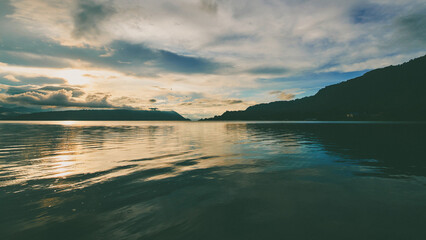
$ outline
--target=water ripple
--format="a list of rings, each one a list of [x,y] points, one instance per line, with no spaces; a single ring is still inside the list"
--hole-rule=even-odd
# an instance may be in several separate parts
[[[334,229],[326,234],[331,239],[342,239],[350,233],[357,239],[366,238],[366,232],[377,236],[400,236],[385,234],[395,228],[395,220],[407,232],[414,227],[418,233],[426,215],[426,169],[424,141],[425,126],[352,124],[228,123],[120,122],[111,123],[91,122],[75,122],[71,124],[56,122],[0,123],[0,200],[1,204],[0,229],[6,239],[244,239],[275,238],[287,235],[295,239],[314,239],[319,230]],[[371,226],[378,222],[385,226],[371,233]]]

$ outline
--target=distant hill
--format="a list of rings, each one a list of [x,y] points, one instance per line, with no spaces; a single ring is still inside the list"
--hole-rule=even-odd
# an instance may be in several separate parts
[[[28,108],[24,107],[15,107],[9,108],[0,106],[0,119],[26,113],[32,113],[40,111],[37,109]]]
[[[266,104],[261,104],[252,106],[243,111],[227,111],[223,115],[204,120],[426,120],[426,55],[397,66],[391,66],[371,71],[366,73],[362,76],[337,84],[328,86],[320,90],[313,96],[290,101],[279,101]]]
[[[53,120],[57,121],[64,120],[68,120],[97,121],[95,120],[104,121],[137,121],[141,120],[150,121],[183,121],[188,120],[176,112],[172,111],[156,111],[134,110],[77,110],[73,111],[61,111],[41,112],[35,113],[25,114],[9,117],[5,117],[4,120]]]

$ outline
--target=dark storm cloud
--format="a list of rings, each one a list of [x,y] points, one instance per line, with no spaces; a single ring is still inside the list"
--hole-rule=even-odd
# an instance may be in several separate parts
[[[102,22],[110,17],[115,11],[108,2],[102,4],[89,0],[79,0],[77,9],[74,14],[74,29],[72,33],[74,37],[78,38],[87,37],[95,37],[101,33],[100,26]]]

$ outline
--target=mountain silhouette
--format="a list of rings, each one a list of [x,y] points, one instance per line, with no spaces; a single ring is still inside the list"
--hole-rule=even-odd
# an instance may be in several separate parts
[[[82,120],[89,121],[93,120],[106,121],[137,121],[141,120],[152,121],[184,121],[189,120],[174,111],[163,111],[131,110],[77,110],[71,111],[60,111],[42,112],[26,114],[3,118],[6,120],[74,120]]]
[[[260,104],[249,107],[243,111],[228,111],[220,116],[202,120],[311,120],[420,120],[426,120],[426,55],[400,65],[387,67],[370,71],[359,77],[337,84],[328,86],[318,91],[315,95],[290,101],[280,101],[264,104]]]

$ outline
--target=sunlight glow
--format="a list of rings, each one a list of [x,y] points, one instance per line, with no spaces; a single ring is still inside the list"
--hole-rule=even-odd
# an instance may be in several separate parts
[[[60,155],[55,157],[55,163],[54,172],[57,173],[50,177],[52,177],[53,178],[63,178],[73,173],[72,169],[71,167],[76,163],[73,161],[72,155]]]
[[[61,121],[60,124],[66,126],[70,126],[76,124],[76,121]]]

